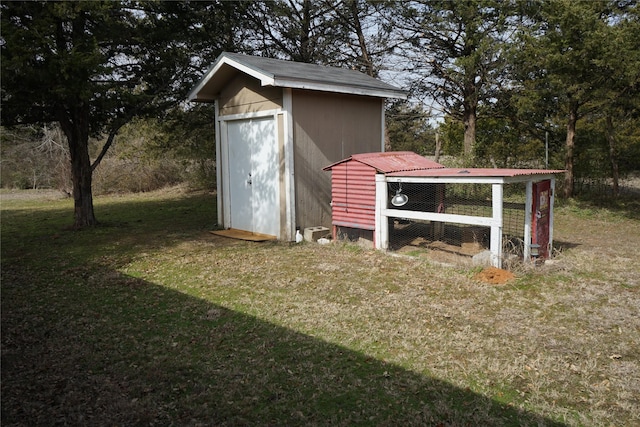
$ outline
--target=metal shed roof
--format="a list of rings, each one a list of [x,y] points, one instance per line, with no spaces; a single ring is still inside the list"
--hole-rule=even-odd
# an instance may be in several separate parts
[[[209,102],[215,100],[222,89],[237,73],[242,72],[260,80],[262,86],[271,86],[370,96],[385,98],[395,98],[406,99],[407,95],[405,91],[362,73],[354,70],[260,57],[235,53],[223,52],[188,95],[188,100],[196,102]]]
[[[425,170],[431,170],[437,168],[445,168],[445,166],[430,160],[413,152],[405,151],[403,152],[383,152],[355,154],[350,157],[323,168],[323,170],[329,170],[339,164],[349,161],[356,161],[364,164],[376,169],[379,173],[389,174],[396,173],[402,175],[408,173],[426,173]]]

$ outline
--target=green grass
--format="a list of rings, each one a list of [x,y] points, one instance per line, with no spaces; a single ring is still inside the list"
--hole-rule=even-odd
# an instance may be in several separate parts
[[[100,228],[70,232],[72,202],[66,199],[2,197],[2,425],[10,425],[446,425],[635,425],[640,423],[640,275],[639,222],[622,211],[578,214],[571,208],[560,208],[555,232],[562,249],[552,265],[522,272],[514,283],[499,287],[474,282],[472,268],[439,266],[422,257],[398,257],[345,244],[329,245],[243,242],[210,235],[216,216],[213,195],[168,191],[148,194],[100,197],[95,202]]]

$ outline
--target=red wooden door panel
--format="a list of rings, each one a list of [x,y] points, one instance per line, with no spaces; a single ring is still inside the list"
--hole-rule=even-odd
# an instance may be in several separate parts
[[[533,183],[532,236],[532,244],[539,245],[539,259],[549,259],[549,253],[550,208],[551,194],[551,184],[550,180]]]

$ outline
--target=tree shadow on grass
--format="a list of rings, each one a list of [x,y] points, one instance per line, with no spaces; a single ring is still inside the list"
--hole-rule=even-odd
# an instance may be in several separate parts
[[[179,200],[117,203],[98,208],[98,215],[108,226],[81,232],[60,233],[69,212],[63,209],[13,211],[3,216],[2,251],[2,425],[345,425],[561,425],[536,414],[526,412],[459,387],[277,325],[116,271],[126,258],[148,247],[167,248],[183,239],[199,239],[215,216],[211,198],[199,196]],[[231,240],[220,239],[219,245],[234,244]]]
[[[417,374],[328,342],[114,271],[90,269],[66,272],[64,280],[30,273],[25,269],[3,265],[2,334],[2,425],[345,425],[556,425],[560,424],[433,378]]]

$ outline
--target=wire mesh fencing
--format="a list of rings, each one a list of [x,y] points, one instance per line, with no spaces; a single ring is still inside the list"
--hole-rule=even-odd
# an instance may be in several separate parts
[[[387,182],[389,196],[388,207],[391,211],[397,210],[451,214],[473,217],[491,218],[493,214],[492,184],[446,183],[423,183]],[[398,216],[389,216],[389,248],[395,251],[424,249],[444,251],[466,256],[472,256],[490,248],[490,227],[460,223],[410,219],[405,217],[399,212]],[[509,260],[522,259],[524,250],[524,238],[526,183],[521,183],[503,184],[503,195],[502,214],[503,218],[502,241],[503,258]]]

